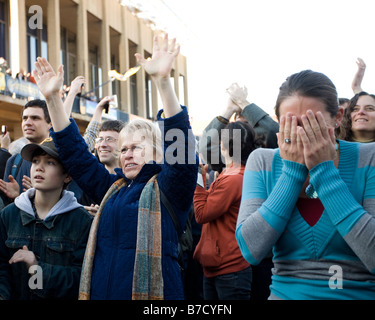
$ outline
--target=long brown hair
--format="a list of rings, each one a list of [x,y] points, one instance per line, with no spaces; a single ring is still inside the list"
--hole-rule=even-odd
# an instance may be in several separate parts
[[[373,98],[375,101],[375,95],[363,91],[358,93],[350,99],[349,104],[349,105],[345,110],[343,118],[337,134],[338,138],[343,140],[350,141],[354,141],[354,135],[352,129],[352,124],[351,115],[355,106],[356,106],[358,101],[359,97],[364,96],[369,96]]]

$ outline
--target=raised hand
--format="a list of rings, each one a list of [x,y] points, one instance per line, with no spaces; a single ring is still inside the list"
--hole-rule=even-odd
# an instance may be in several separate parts
[[[357,59],[356,63],[358,68],[356,72],[352,81],[352,85],[351,86],[354,94],[356,94],[364,90],[361,87],[365,72],[366,68],[366,64],[365,63],[361,58],[357,58]]]
[[[0,179],[0,191],[2,191],[8,198],[13,199],[14,199],[19,196],[19,193],[20,187],[18,183],[13,177],[14,176],[10,175],[8,176],[9,182],[5,182],[4,180]]]
[[[7,150],[9,150],[9,148],[11,141],[9,132],[8,132],[3,136],[4,135],[0,135],[0,147],[3,148]]]
[[[173,64],[180,51],[180,46],[176,44],[176,40],[174,39],[169,42],[167,33],[162,41],[158,36],[154,36],[154,41],[152,58],[145,59],[140,53],[135,54],[138,63],[142,65],[146,72],[150,75],[158,90],[162,101],[163,106],[164,116],[167,118],[171,117],[178,113],[182,110],[176,95],[170,81],[170,76]]]
[[[358,57],[356,62],[358,69],[364,69],[362,70],[366,69],[366,65],[363,59],[359,58]]]
[[[69,94],[73,94],[76,95],[81,91],[82,85],[85,85],[86,83],[86,81],[84,77],[82,76],[77,76],[71,83]]]
[[[43,94],[46,100],[53,127],[55,131],[60,131],[64,129],[70,125],[69,117],[70,111],[68,108],[64,109],[64,105],[62,101],[59,93],[63,83],[64,77],[63,65],[60,65],[56,74],[52,67],[46,59],[38,57],[35,64],[36,70],[33,71],[33,75],[41,93]]]
[[[61,87],[62,87],[64,75],[63,67],[61,64],[59,67],[56,74],[52,67],[46,59],[38,57],[35,64],[36,70],[33,70],[33,75],[36,82],[38,86],[40,91],[44,96],[47,99],[60,91]]]
[[[237,106],[241,108],[241,110],[249,104],[247,100],[248,91],[246,87],[247,86],[241,87],[236,83],[232,83],[226,90],[226,91],[229,95],[231,99]]]
[[[154,36],[153,53],[151,59],[146,59],[140,54],[136,52],[135,56],[139,64],[141,64],[149,75],[155,78],[169,78],[175,58],[177,57],[180,51],[180,46],[176,44],[176,39],[172,39],[169,43],[168,34],[166,34],[163,40],[160,40],[158,36]]]

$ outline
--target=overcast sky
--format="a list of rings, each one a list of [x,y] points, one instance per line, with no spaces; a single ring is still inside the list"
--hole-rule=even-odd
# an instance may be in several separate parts
[[[352,97],[351,82],[357,69],[356,58],[361,57],[367,66],[363,87],[366,91],[375,93],[375,0],[316,0],[312,1],[300,0],[229,0],[160,0],[176,14],[174,21],[178,26],[169,28],[169,33],[181,41],[182,53],[187,56],[189,97],[190,112],[197,125],[207,123],[224,109],[227,97],[225,90],[233,81],[247,86],[249,93],[248,98],[250,102],[254,102],[272,114],[279,88],[282,82],[291,74],[306,69],[323,72],[335,83],[340,97]]]

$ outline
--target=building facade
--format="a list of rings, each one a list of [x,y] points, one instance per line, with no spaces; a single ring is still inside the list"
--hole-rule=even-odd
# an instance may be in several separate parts
[[[64,65],[64,83],[67,87],[76,76],[83,75],[86,79],[85,93],[93,100],[109,95],[117,95],[118,109],[110,114],[112,118],[130,119],[137,117],[154,120],[160,103],[156,88],[142,68],[126,81],[113,80],[108,74],[110,70],[115,70],[120,74],[137,65],[134,54],[138,52],[147,57],[151,56],[154,35],[163,33],[155,29],[150,21],[137,17],[137,9],[123,6],[119,0],[0,0],[0,56],[8,63],[0,69],[0,125],[7,124],[12,140],[21,137],[21,114],[23,105],[30,99],[38,97],[38,91],[34,84],[29,81],[16,77],[19,72],[26,74],[32,71],[37,57],[45,57],[56,70],[60,63]],[[172,80],[177,95],[181,103],[188,106],[186,57],[180,54],[176,60],[172,73]],[[90,119],[90,108],[81,108],[73,109],[73,115],[83,133]]]

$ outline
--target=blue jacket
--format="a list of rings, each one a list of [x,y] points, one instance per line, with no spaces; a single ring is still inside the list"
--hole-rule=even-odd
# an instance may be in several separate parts
[[[97,243],[92,273],[91,288],[91,299],[109,299],[113,300],[124,299],[131,299],[137,232],[138,202],[144,186],[153,175],[159,173],[157,179],[159,186],[167,196],[179,218],[181,227],[185,225],[192,203],[194,191],[196,186],[198,163],[195,151],[195,139],[191,131],[187,111],[184,106],[182,111],[169,119],[162,119],[159,111],[158,120],[161,128],[165,151],[169,154],[179,145],[179,150],[183,147],[185,163],[168,164],[165,160],[162,164],[152,163],[146,164],[135,179],[131,181],[124,176],[121,169],[116,169],[116,174],[110,174],[88,150],[87,146],[82,138],[76,125],[73,121],[70,126],[59,132],[51,132],[61,159],[65,167],[83,190],[99,204],[106,192],[115,181],[124,177],[128,183],[128,187],[123,188],[107,202],[100,219],[97,237]],[[164,284],[164,299],[183,299],[184,295],[180,269],[177,261],[178,249],[178,235],[173,223],[165,207],[161,204],[162,242],[162,268]],[[179,129],[178,132],[183,132],[183,141],[164,141],[165,135],[171,129]]]

